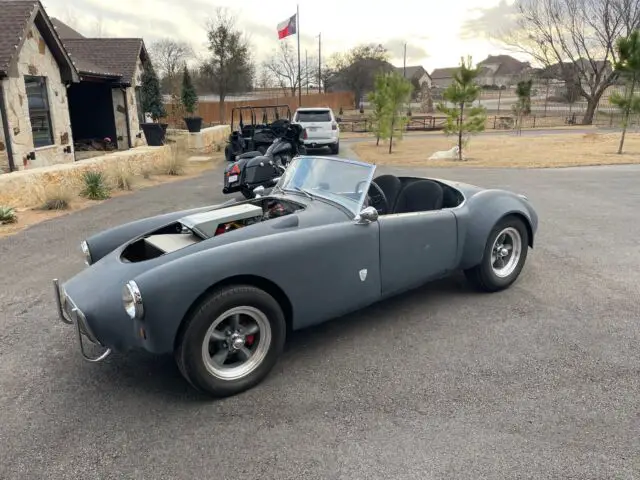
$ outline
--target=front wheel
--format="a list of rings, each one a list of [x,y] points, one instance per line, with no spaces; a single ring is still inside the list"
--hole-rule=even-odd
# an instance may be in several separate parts
[[[281,307],[273,297],[264,291],[252,286],[230,286],[213,293],[203,301],[197,310],[187,320],[175,353],[176,361],[182,374],[195,388],[215,397],[224,397],[234,395],[253,387],[264,379],[276,363],[283,349],[286,335],[286,323]]]
[[[481,264],[465,271],[466,278],[478,289],[489,292],[494,292],[508,288],[519,276],[527,258],[529,238],[527,229],[521,219],[510,215],[497,223],[489,234]]]

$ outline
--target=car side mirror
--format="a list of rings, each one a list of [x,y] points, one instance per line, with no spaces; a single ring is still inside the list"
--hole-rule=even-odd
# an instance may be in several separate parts
[[[374,222],[378,220],[378,211],[372,206],[364,208],[356,218],[356,222],[359,224],[368,224]]]

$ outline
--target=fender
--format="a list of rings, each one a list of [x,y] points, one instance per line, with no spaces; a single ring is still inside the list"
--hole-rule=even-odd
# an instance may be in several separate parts
[[[519,215],[529,230],[529,246],[533,248],[535,235],[537,231],[538,217],[533,208],[526,199],[516,194],[504,190],[491,189],[478,192],[468,199],[466,203],[461,208],[453,210],[458,220],[458,231],[462,249],[460,263],[460,269],[467,269],[481,263],[489,234],[500,219],[511,214]]]
[[[124,244],[149,232],[169,224],[185,216],[192,214],[224,207],[236,202],[234,198],[222,204],[200,207],[159,215],[130,222],[101,232],[89,237],[86,239],[91,255],[93,265],[102,258]]]

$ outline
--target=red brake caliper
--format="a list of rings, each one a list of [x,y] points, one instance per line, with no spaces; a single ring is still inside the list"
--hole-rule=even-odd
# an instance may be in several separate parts
[[[245,344],[245,345],[250,347],[254,342],[255,338],[255,336],[253,335],[249,335],[246,337]]]

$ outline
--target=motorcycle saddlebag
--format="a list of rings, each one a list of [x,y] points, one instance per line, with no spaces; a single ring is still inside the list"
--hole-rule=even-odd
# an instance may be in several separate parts
[[[261,184],[270,180],[277,176],[277,171],[275,167],[270,164],[271,160],[269,157],[261,156],[248,160],[245,166],[244,179],[244,183],[251,185]]]

